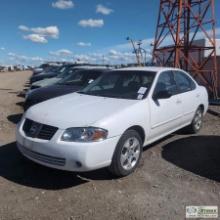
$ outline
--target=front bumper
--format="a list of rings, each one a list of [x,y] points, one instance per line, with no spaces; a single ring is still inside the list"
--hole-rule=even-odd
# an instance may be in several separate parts
[[[17,146],[19,150],[24,156],[33,161],[42,165],[53,168],[63,170],[81,172],[94,170],[105,167],[109,166],[111,163],[115,148],[119,140],[120,136],[114,137],[100,142],[88,143],[70,143],[61,141],[60,138],[63,134],[63,130],[58,130],[52,139],[48,141],[26,137],[20,126],[18,127],[16,132]]]

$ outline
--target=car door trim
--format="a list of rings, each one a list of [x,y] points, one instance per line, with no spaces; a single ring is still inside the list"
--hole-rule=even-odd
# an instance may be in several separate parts
[[[180,115],[170,120],[160,123],[157,124],[151,127],[151,129],[154,129],[169,123],[176,120],[181,118],[183,115]]]

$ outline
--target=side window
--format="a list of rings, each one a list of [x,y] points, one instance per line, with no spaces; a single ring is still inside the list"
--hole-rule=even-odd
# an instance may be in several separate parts
[[[174,81],[174,76],[172,71],[167,71],[162,73],[161,73],[159,77],[154,91],[154,95],[155,95],[160,92],[165,91],[166,91],[172,94],[173,95],[177,94],[177,86],[175,80]]]
[[[175,80],[176,82],[180,93],[182,93],[194,90],[196,87],[195,83],[192,81],[190,77],[189,77],[185,74],[181,72],[177,71],[174,72],[175,78]]]

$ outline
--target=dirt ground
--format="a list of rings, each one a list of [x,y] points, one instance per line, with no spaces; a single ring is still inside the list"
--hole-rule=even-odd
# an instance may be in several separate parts
[[[0,220],[20,220],[43,219],[47,220],[54,219],[78,220],[83,219],[118,219],[122,219],[177,220],[185,219],[185,206],[192,205],[215,205],[220,206],[220,115],[206,114],[204,127],[198,136],[189,136],[181,134],[174,134],[146,148],[143,154],[142,162],[135,173],[125,178],[115,179],[104,169],[92,172],[79,174],[54,170],[40,166],[24,159],[16,149],[15,138],[15,127],[21,116],[23,98],[20,93],[25,87],[26,82],[31,72],[16,72],[12,73],[0,73]],[[215,110],[220,111],[220,107],[215,107]]]

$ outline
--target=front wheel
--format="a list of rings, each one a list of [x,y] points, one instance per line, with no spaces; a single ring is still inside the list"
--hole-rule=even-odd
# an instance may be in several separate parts
[[[192,122],[188,127],[188,131],[193,134],[194,134],[198,133],[201,129],[203,124],[203,111],[201,107],[199,108],[198,108],[196,112]]]
[[[111,166],[109,168],[110,172],[119,177],[121,177],[126,176],[130,174],[135,170],[138,165],[141,158],[143,145],[142,141],[139,134],[136,131],[132,130],[128,130],[123,134],[118,143],[116,147],[116,149],[114,153]]]

